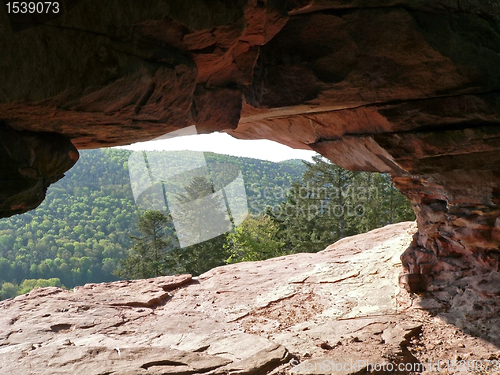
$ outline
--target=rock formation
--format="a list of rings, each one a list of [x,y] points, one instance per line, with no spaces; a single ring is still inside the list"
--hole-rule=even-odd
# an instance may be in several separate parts
[[[441,360],[441,370],[432,373],[446,373],[445,361],[463,360],[467,363],[498,365],[500,339],[498,314],[485,319],[485,313],[499,297],[494,295],[500,279],[498,272],[488,275],[489,288],[480,278],[469,278],[460,296],[455,298],[451,307],[441,302],[442,292],[434,292],[426,297],[412,296],[398,288],[398,275],[401,267],[400,254],[411,243],[415,223],[401,223],[342,240],[317,254],[298,254],[257,262],[242,263],[216,268],[196,278],[186,275],[99,284],[89,284],[67,291],[56,288],[36,289],[28,294],[0,302],[0,368],[2,373],[15,375],[36,374],[40,375],[67,374],[234,374],[315,374],[330,373],[355,374],[366,373],[367,364],[422,365],[431,373],[429,366]],[[355,363],[343,372],[334,372],[318,366],[348,363]]]
[[[43,201],[48,186],[62,178],[65,172],[75,164],[79,156],[78,151],[67,138],[57,133],[22,131],[17,131],[0,121],[0,218],[14,215],[34,209]]]
[[[419,232],[402,258],[406,276],[401,278],[411,291],[426,290],[429,284],[446,286],[450,280],[497,271],[500,254],[499,100],[500,80],[500,9],[495,1],[463,0],[338,0],[160,1],[113,1],[81,0],[71,5],[64,14],[43,24],[18,31],[19,22],[0,13],[5,26],[0,29],[1,66],[0,119],[16,130],[57,132],[69,138],[77,148],[96,148],[147,140],[195,123],[200,132],[224,131],[245,139],[268,138],[296,147],[314,149],[340,165],[351,169],[392,173],[395,185],[414,203]]]

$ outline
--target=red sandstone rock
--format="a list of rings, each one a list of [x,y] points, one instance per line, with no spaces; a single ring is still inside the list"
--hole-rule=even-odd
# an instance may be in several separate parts
[[[420,286],[440,282],[452,282],[457,278],[498,271],[500,236],[497,222],[500,215],[499,146],[500,32],[498,24],[499,11],[494,1],[327,0],[167,1],[145,1],[137,3],[81,1],[60,17],[22,31],[7,27],[0,28],[0,83],[0,119],[16,130],[49,131],[65,135],[80,149],[118,145],[147,140],[196,123],[202,133],[222,130],[243,139],[269,138],[295,147],[315,150],[348,169],[390,172],[397,187],[414,203],[420,233],[402,258],[404,271],[420,276],[406,276]],[[14,213],[36,206],[27,198],[6,205]],[[30,169],[21,169],[25,177],[34,174]]]
[[[78,151],[65,136],[54,133],[36,133],[28,131],[17,131],[0,121],[0,218],[22,213],[34,209],[43,201],[48,186],[62,178],[65,172],[75,164],[79,157]]]
[[[332,371],[314,371],[314,363],[340,363],[364,361],[372,363],[430,363],[455,359],[458,355],[471,360],[498,360],[498,347],[500,343],[498,309],[500,301],[494,287],[498,282],[498,274],[464,279],[462,292],[451,300],[451,309],[439,302],[446,292],[437,290],[418,298],[400,290],[397,282],[400,265],[399,255],[410,242],[416,228],[414,223],[399,223],[361,235],[344,239],[316,254],[298,254],[257,262],[242,263],[216,268],[196,278],[184,275],[151,279],[87,285],[67,291],[54,287],[34,290],[28,294],[0,302],[0,372],[14,375],[37,374],[228,374],[288,374],[300,369],[302,374],[327,373]],[[343,373],[358,374],[362,367]]]

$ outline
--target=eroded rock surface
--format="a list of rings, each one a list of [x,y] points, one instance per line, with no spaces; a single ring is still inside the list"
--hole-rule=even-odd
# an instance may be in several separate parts
[[[0,369],[3,374],[198,374],[332,373],[318,370],[317,363],[362,363],[424,364],[429,371],[428,363],[458,359],[494,361],[500,358],[497,308],[499,299],[496,286],[500,281],[498,274],[487,275],[487,284],[481,279],[468,279],[451,307],[442,301],[449,298],[435,291],[418,297],[398,288],[398,279],[401,265],[399,255],[409,244],[416,229],[415,223],[400,223],[340,241],[319,253],[287,256],[260,262],[243,263],[216,268],[196,278],[187,275],[99,284],[88,284],[69,292],[56,288],[37,289],[28,294],[0,302]],[[363,373],[360,366],[338,374]],[[489,319],[483,318],[486,310],[491,314]]]
[[[65,135],[79,148],[105,147],[147,140],[195,123],[199,132],[225,131],[237,137],[249,139],[266,138],[296,147],[314,149],[345,168],[391,173],[398,188],[414,202],[420,232],[402,259],[408,288],[414,291],[465,277],[498,271],[500,236],[498,232],[500,212],[499,200],[500,42],[500,9],[496,2],[473,0],[400,0],[338,1],[334,0],[158,1],[111,1],[83,0],[72,3],[64,14],[44,24],[21,31],[9,26],[7,14],[0,14],[5,26],[0,29],[0,83],[0,119],[16,130],[49,131]]]
[[[59,134],[24,131],[17,131],[0,121],[0,218],[22,213],[34,209],[44,200],[47,187],[63,177],[65,172],[75,164],[79,156],[78,151],[67,138]]]

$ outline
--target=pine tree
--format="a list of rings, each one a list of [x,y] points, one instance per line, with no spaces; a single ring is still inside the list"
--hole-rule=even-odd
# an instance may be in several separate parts
[[[138,228],[141,235],[137,236],[130,236],[134,243],[128,252],[126,258],[120,261],[120,266],[115,270],[114,274],[120,277],[132,279],[156,277],[175,273],[177,267],[176,252],[177,244],[173,232],[171,215],[166,215],[160,211],[149,210],[140,215],[138,221]]]
[[[389,176],[377,173],[355,172],[346,170],[325,159],[321,156],[313,156],[314,163],[304,162],[307,168],[301,181],[296,182],[288,195],[287,200],[275,209],[267,212],[280,227],[280,235],[284,245],[285,252],[289,253],[318,251],[341,238],[348,236],[366,232],[390,223],[415,219],[410,203],[398,192],[394,189]]]
[[[193,178],[189,184],[184,187],[185,192],[177,195],[177,206],[171,207],[181,245],[185,242],[191,244],[179,250],[180,262],[185,272],[195,275],[198,275],[210,269],[224,264],[229,255],[225,247],[226,239],[225,233],[231,229],[230,220],[223,196],[215,191],[213,184],[205,176],[198,176]]]
[[[303,176],[303,180],[306,186],[310,191],[309,199],[321,207],[319,212],[318,219],[329,221],[336,221],[338,230],[338,239],[352,234],[350,223],[350,218],[354,212],[355,202],[355,187],[353,183],[359,172],[355,172],[344,169],[324,158],[322,155],[313,156],[314,163],[305,162],[307,169]]]

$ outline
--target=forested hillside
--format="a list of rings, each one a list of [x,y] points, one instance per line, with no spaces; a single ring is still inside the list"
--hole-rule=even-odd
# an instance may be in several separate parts
[[[34,211],[0,220],[0,298],[8,298],[40,286],[63,286],[69,288],[86,283],[117,280],[116,274],[126,278],[150,277],[160,274],[190,273],[196,275],[216,266],[234,262],[259,260],[299,252],[315,252],[343,237],[363,232],[395,222],[415,219],[411,205],[392,185],[388,175],[346,171],[318,155],[311,164],[296,159],[279,163],[210,153],[203,154],[189,151],[151,152],[146,153],[115,149],[82,151],[80,162],[63,179],[49,188],[46,200]],[[223,234],[194,241],[185,246],[180,246],[181,233],[176,233],[168,211],[178,203],[180,218],[186,223],[202,222],[197,210],[184,209],[223,187],[226,186],[224,195],[211,202],[221,210],[207,216],[210,225],[228,220],[238,223],[228,197],[237,204],[246,203],[250,215],[232,231],[222,230]],[[173,236],[172,240],[166,239],[160,247],[155,233],[153,243],[144,236],[147,231],[165,230]],[[189,240],[202,235],[201,229],[183,236]],[[244,189],[235,194],[241,185],[232,183],[243,179]],[[138,228],[139,216],[143,224]]]
[[[66,177],[49,188],[46,200],[34,211],[0,220],[0,284],[7,282],[17,285],[28,279],[45,279],[58,278],[62,284],[69,288],[89,282],[98,282],[116,280],[112,273],[131,245],[129,234],[137,234],[137,219],[139,211],[135,203],[129,177],[128,162],[131,151],[114,149],[82,150],[80,161],[68,172]],[[300,179],[306,167],[297,161],[277,163],[255,159],[205,153],[207,164],[234,164],[241,170],[247,191],[249,210],[258,215],[267,205],[276,206],[285,199],[281,194],[266,194],[275,187],[286,188],[294,181]],[[147,153],[151,160],[154,156],[186,163],[194,154],[189,152]],[[4,286],[4,290],[13,290],[11,284]],[[58,280],[52,280],[48,284],[59,285]],[[10,294],[3,292],[4,299]],[[45,281],[39,285],[48,285]]]

